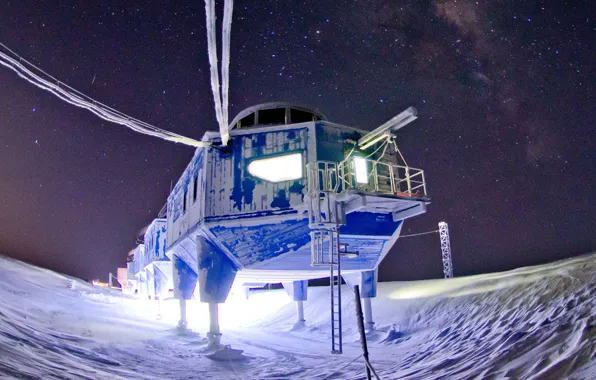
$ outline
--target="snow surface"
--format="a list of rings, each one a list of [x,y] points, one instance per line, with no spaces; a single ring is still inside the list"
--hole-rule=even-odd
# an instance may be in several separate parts
[[[205,356],[203,338],[207,328],[206,306],[193,301],[189,307],[189,326],[197,333],[180,336],[172,328],[178,319],[177,300],[164,300],[161,306],[162,320],[156,320],[158,309],[155,301],[141,300],[107,289],[93,287],[78,280],[0,256],[0,378],[167,379],[364,379],[363,360],[356,358],[361,354],[355,322],[353,294],[347,287],[343,287],[344,333],[344,355],[330,355],[328,287],[310,288],[305,308],[307,327],[300,331],[290,331],[295,321],[295,307],[283,290],[252,291],[247,302],[239,290],[220,308],[223,342],[244,350],[249,359],[236,362],[214,362]],[[378,297],[373,300],[373,310],[378,329],[370,335],[369,344],[371,362],[382,379],[596,379],[596,259],[595,255],[501,273],[449,279],[402,283],[380,283]]]

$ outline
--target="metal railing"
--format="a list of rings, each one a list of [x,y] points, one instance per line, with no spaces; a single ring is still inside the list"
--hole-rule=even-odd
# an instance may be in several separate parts
[[[326,192],[338,194],[351,189],[410,197],[427,196],[426,184],[423,170],[406,166],[396,165],[388,162],[356,157],[343,162],[320,161],[307,164],[308,193],[315,196],[317,192]],[[354,159],[359,159],[358,165]]]

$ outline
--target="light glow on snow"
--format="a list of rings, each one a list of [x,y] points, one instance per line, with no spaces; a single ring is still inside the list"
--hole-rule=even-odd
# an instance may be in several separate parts
[[[287,155],[268,158],[252,161],[248,166],[248,170],[250,174],[256,177],[264,179],[271,182],[279,182],[303,178],[303,170],[302,153],[296,153]]]
[[[187,378],[191,376],[206,378],[238,378],[233,369],[247,379],[276,378],[363,378],[363,361],[354,361],[361,353],[354,309],[354,296],[347,285],[342,286],[342,301],[344,333],[344,356],[332,355],[328,350],[330,340],[329,287],[311,287],[303,307],[306,326],[295,328],[296,306],[283,289],[251,291],[248,300],[240,282],[234,286],[225,304],[220,304],[220,325],[223,343],[242,350],[255,360],[246,363],[213,362],[205,354],[209,321],[207,305],[195,299],[187,301],[188,327],[193,331],[180,334],[175,328],[179,318],[179,302],[171,298],[158,302],[121,293],[113,289],[94,287],[82,281],[0,257],[0,378],[8,368],[12,377],[69,378],[92,373],[94,378]],[[383,379],[440,379],[503,378],[594,379],[595,368],[592,325],[596,299],[592,296],[596,275],[596,254],[575,259],[507,272],[442,280],[380,283],[372,308],[376,329],[367,335],[373,366]]]

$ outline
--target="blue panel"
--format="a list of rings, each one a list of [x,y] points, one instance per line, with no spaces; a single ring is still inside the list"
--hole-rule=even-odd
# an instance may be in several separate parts
[[[285,282],[282,284],[284,288],[293,301],[307,301],[308,280],[303,280],[301,281]]]
[[[172,270],[171,265],[164,268],[157,266],[157,264],[152,264],[154,265],[155,291],[156,296],[163,297],[167,296],[169,290],[172,282],[171,277],[172,273],[171,272]],[[169,269],[169,273],[164,273],[163,269]]]
[[[237,270],[229,258],[212,244],[203,237],[199,236],[196,241],[198,258],[200,301],[206,303],[224,303],[228,295],[235,278]]]
[[[260,131],[244,135],[233,136],[230,142],[230,152],[222,152],[215,150],[210,151],[211,157],[207,166],[207,189],[206,216],[218,216],[272,210],[289,209],[303,203],[306,181],[306,171],[301,179],[273,183],[253,176],[248,171],[248,166],[253,160],[299,152],[303,157],[303,161],[305,166],[308,154],[307,150],[308,128],[303,128],[264,131]]]
[[[340,240],[342,244],[348,244],[349,251],[358,251],[359,255],[354,258],[342,258],[342,270],[370,270],[374,269],[382,252],[385,248],[386,244],[389,244],[389,238],[362,238],[355,236],[341,236]],[[314,270],[318,269],[311,266],[311,257],[310,244],[307,244],[296,251],[286,255],[278,259],[266,262],[258,266],[258,269],[269,270]],[[328,276],[328,268],[321,268],[322,277]]]
[[[360,292],[362,297],[367,297],[369,298],[376,297],[377,293],[377,273],[376,269],[371,271],[366,271],[361,273],[361,277]]]
[[[174,281],[174,294],[175,298],[188,300],[192,299],[193,294],[196,287],[198,277],[196,273],[192,270],[190,266],[178,257],[172,255],[174,271],[173,269]]]
[[[399,226],[402,221],[393,221],[391,214],[364,212],[353,212],[346,215],[346,225],[341,227],[341,234],[350,235],[384,236],[391,236]]]
[[[240,226],[236,227],[222,226],[216,226],[209,229],[213,234],[238,260],[243,266],[247,267],[281,255],[307,245],[310,241],[309,228],[307,219],[295,220],[285,221],[273,224],[268,224],[253,226]]]
[[[361,297],[371,298],[376,297],[377,291],[377,270],[369,270],[371,271],[366,271],[346,274],[342,275],[343,278],[352,289],[355,285],[359,285]]]
[[[345,142],[346,139],[350,139],[356,142],[361,136],[361,134],[357,132],[334,126],[327,125],[324,123],[316,123],[317,160],[338,162],[343,161],[353,146],[353,145]]]

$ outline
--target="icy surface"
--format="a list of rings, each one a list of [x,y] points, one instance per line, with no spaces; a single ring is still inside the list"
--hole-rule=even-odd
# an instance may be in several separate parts
[[[328,288],[311,288],[305,305],[306,329],[290,331],[295,321],[295,307],[282,290],[252,292],[248,302],[237,291],[221,309],[223,341],[245,351],[250,358],[240,362],[215,362],[205,356],[203,339],[207,324],[206,308],[194,301],[189,308],[190,327],[197,333],[180,336],[171,329],[177,320],[177,301],[165,300],[161,307],[163,318],[157,321],[157,304],[125,296],[113,290],[96,288],[77,280],[15,261],[0,257],[0,378],[185,379],[364,379],[363,365],[360,359],[348,364],[360,355],[352,292],[344,286],[344,355],[329,354]],[[379,295],[372,303],[378,330],[369,336],[371,362],[382,379],[469,379],[596,379],[596,254],[581,258],[508,272],[447,280],[379,284]]]

